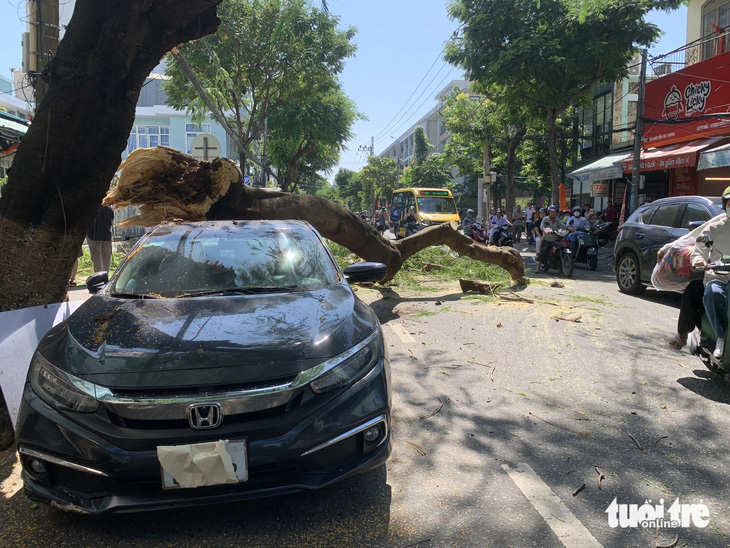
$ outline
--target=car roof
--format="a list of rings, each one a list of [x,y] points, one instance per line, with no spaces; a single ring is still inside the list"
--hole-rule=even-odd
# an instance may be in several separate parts
[[[693,195],[695,196],[679,196],[663,198],[655,200],[647,204],[643,204],[642,207],[645,206],[661,205],[666,204],[698,202],[708,204],[721,204],[721,196],[713,197],[699,196]]]

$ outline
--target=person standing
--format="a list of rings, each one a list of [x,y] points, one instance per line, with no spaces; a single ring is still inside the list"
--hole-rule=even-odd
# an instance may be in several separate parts
[[[514,208],[512,214],[512,226],[513,240],[516,242],[520,242],[521,236],[524,230],[524,226],[525,214],[521,209],[521,205],[517,204]]]
[[[377,230],[382,236],[386,229],[386,221],[387,217],[386,212],[386,207],[381,207],[378,217],[377,224]]]
[[[535,217],[536,211],[533,206],[532,202],[528,202],[525,211],[525,232],[528,245],[534,243],[533,230],[533,221]]]
[[[109,272],[111,264],[112,248],[112,227],[114,219],[114,211],[112,206],[106,206],[100,205],[92,224],[87,233],[87,241],[95,273],[96,272],[104,271]]]

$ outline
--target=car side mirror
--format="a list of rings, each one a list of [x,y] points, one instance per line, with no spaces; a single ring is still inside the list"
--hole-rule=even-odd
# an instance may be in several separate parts
[[[698,236],[696,239],[696,243],[699,243],[704,245],[707,247],[712,247],[713,243],[713,240],[710,234],[705,234]]]
[[[347,266],[343,272],[349,283],[380,282],[387,274],[387,267],[384,263],[370,262],[363,262]]]
[[[98,293],[109,281],[108,272],[106,271],[100,271],[102,272],[97,272],[89,276],[86,281],[87,290],[92,294]]]

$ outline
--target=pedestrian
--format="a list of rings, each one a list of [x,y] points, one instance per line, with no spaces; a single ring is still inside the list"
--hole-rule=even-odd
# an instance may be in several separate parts
[[[385,231],[386,227],[386,207],[381,207],[378,217],[377,225],[377,229],[380,234],[383,235]]]
[[[520,242],[521,236],[524,229],[525,213],[521,209],[521,205],[516,204],[512,212],[512,226],[513,240],[516,242]]]
[[[68,284],[69,287],[76,287],[77,283],[75,280],[78,268],[78,259],[83,257],[83,247],[80,247],[77,257],[72,268]]]
[[[94,272],[109,271],[111,266],[112,248],[112,228],[114,217],[114,211],[112,206],[106,206],[100,205],[92,224],[87,233],[87,241],[94,269]]]
[[[525,232],[527,243],[530,244],[534,243],[533,226],[533,221],[535,217],[536,211],[531,201],[528,201],[527,206],[525,210]]]

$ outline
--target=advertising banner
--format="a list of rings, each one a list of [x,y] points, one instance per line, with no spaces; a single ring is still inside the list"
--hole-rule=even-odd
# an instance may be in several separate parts
[[[704,61],[689,66],[681,70],[651,81],[646,84],[643,145],[644,149],[716,135],[730,135],[730,82],[727,76],[730,72],[730,51],[709,58]]]

